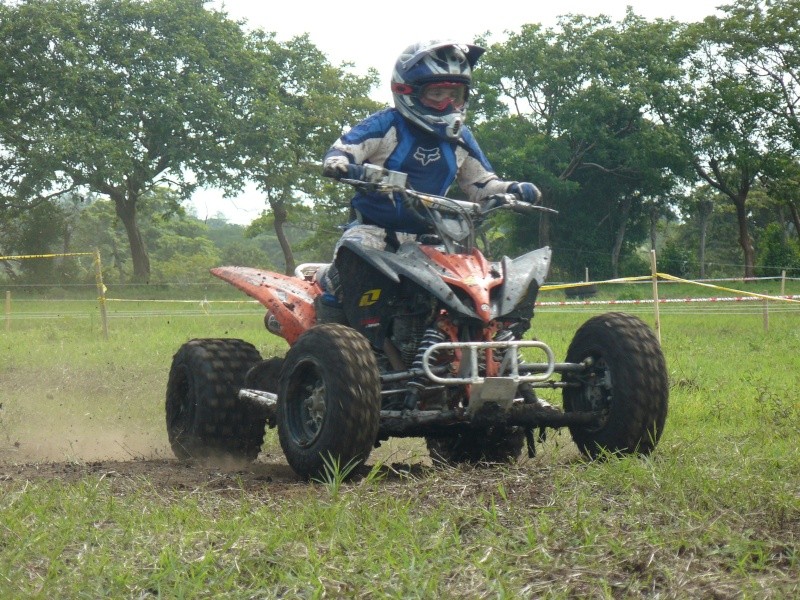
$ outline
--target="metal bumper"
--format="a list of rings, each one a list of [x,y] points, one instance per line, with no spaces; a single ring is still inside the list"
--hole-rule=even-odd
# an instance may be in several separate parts
[[[477,384],[485,382],[486,378],[480,375],[479,364],[479,352],[484,352],[498,350],[502,351],[503,358],[499,371],[499,378],[510,379],[516,384],[546,381],[551,377],[555,369],[555,361],[552,349],[545,343],[538,341],[524,341],[513,340],[509,341],[477,342],[442,342],[431,345],[423,355],[422,366],[426,376],[433,382],[443,385],[452,385]],[[458,377],[441,377],[434,372],[435,365],[431,363],[433,355],[443,350],[454,350],[462,352],[461,365],[461,371]],[[523,374],[519,372],[520,360],[519,351],[523,348],[536,348],[544,352],[547,360],[542,364],[544,368],[543,372]]]

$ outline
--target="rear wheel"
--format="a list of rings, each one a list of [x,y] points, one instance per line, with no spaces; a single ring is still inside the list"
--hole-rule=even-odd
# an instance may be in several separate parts
[[[340,468],[365,461],[374,445],[379,427],[381,392],[378,367],[371,347],[365,337],[353,329],[340,324],[329,323],[316,326],[302,334],[287,353],[281,370],[277,418],[280,443],[290,465],[302,478],[325,476],[326,463],[335,462]]]
[[[637,317],[623,313],[608,313],[591,318],[578,329],[568,349],[566,362],[578,363],[590,358],[592,363],[588,371],[578,374],[565,374],[564,381],[581,385],[563,388],[564,412],[595,412],[601,415],[600,423],[594,427],[570,426],[572,438],[583,453],[593,458],[605,452],[621,454],[639,453],[648,454],[654,449],[663,431],[668,409],[668,378],[665,360],[658,341],[650,327]]]
[[[253,461],[257,456],[264,438],[265,418],[256,417],[249,408],[238,400],[238,392],[243,386],[248,371],[262,359],[253,344],[237,339],[195,339],[184,344],[174,356],[169,375],[166,397],[166,422],[169,441],[174,454],[181,459],[230,458],[241,461]]]

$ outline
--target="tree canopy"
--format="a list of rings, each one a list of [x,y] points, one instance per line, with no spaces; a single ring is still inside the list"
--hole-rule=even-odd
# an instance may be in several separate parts
[[[255,260],[252,239],[270,239],[263,265],[293,271],[296,252],[319,261],[327,256],[348,211],[346,191],[319,177],[318,161],[341,132],[380,106],[369,98],[377,74],[355,75],[350,65],[335,65],[305,36],[279,43],[269,31],[249,30],[201,0],[0,0],[0,211],[0,252],[23,251],[33,244],[70,246],[92,229],[96,245],[107,247],[124,278],[142,282],[177,274],[170,257],[201,256],[197,265],[215,260]],[[605,17],[569,16],[551,28],[529,23],[488,48],[478,67],[469,115],[477,138],[501,178],[536,182],[559,216],[523,219],[500,216],[489,235],[497,252],[515,254],[540,244],[554,246],[556,274],[575,279],[588,267],[597,276],[625,274],[643,267],[637,256],[648,246],[668,246],[675,263],[706,273],[707,257],[733,262],[738,250],[746,277],[754,275],[759,261],[792,260],[800,227],[800,128],[797,111],[800,100],[800,1],[737,0],[698,24],[644,19],[631,10],[617,23]],[[265,196],[265,212],[232,244],[219,242],[224,223],[202,228],[182,212],[182,204],[199,185],[218,187],[233,195],[249,181]],[[212,246],[188,239],[215,238]],[[697,256],[691,261],[682,256],[687,247]]]

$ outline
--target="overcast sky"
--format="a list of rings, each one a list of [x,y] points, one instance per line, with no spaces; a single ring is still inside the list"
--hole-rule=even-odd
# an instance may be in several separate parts
[[[373,97],[379,101],[391,103],[388,83],[396,56],[408,45],[418,40],[451,39],[469,42],[488,31],[492,42],[503,42],[507,32],[517,32],[525,23],[539,23],[546,27],[556,26],[559,16],[570,14],[593,15],[605,14],[615,21],[623,17],[629,5],[636,14],[648,19],[671,18],[686,22],[698,21],[716,12],[716,7],[728,3],[724,0],[593,0],[559,0],[543,1],[529,0],[439,1],[349,2],[333,0],[279,0],[270,2],[254,0],[215,0],[209,6],[226,11],[231,19],[246,21],[246,26],[276,33],[277,40],[284,41],[307,32],[311,41],[335,64],[351,62],[359,74],[371,67],[377,69],[381,78],[381,89],[375,91]],[[195,194],[194,203],[198,217],[202,219],[222,213],[230,222],[246,224],[259,215],[265,205],[263,196],[251,188],[238,198],[225,200],[217,190],[205,190]]]

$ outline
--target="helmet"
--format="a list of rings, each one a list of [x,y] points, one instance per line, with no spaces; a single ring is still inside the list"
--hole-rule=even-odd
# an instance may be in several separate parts
[[[402,115],[423,129],[446,139],[459,140],[466,115],[473,67],[485,50],[478,46],[449,41],[430,41],[412,44],[401,53],[394,66],[391,83],[395,107]]]

